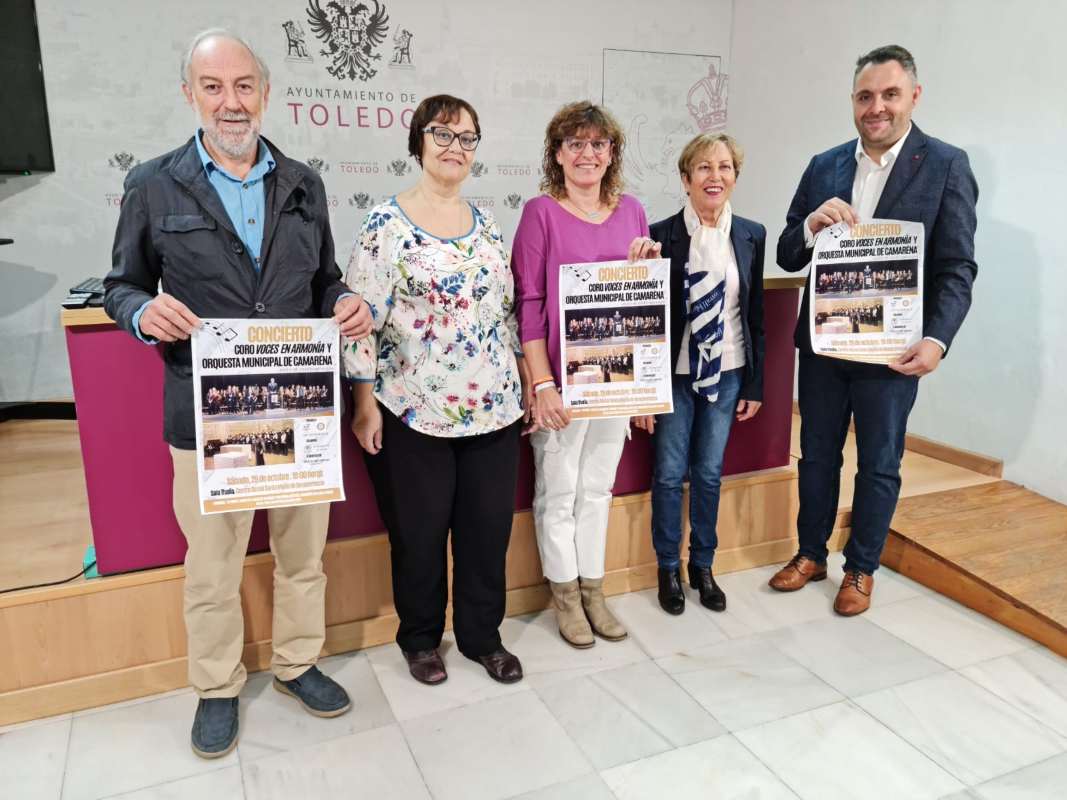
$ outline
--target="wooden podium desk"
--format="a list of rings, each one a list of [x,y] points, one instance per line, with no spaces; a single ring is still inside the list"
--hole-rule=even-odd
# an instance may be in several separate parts
[[[171,509],[172,462],[162,434],[162,362],[155,348],[142,344],[118,328],[100,308],[62,311],[79,427],[91,523],[99,572],[104,575],[182,563],[186,545]],[[765,283],[766,358],[763,407],[755,419],[735,426],[725,455],[725,476],[788,466],[795,353],[792,339],[802,278],[766,278]],[[329,539],[366,536],[384,531],[358,444],[353,435],[342,436],[346,502],[332,504]],[[636,430],[622,456],[614,489],[616,496],[646,492],[650,486],[651,456],[649,436]],[[516,511],[530,508],[534,477],[531,451],[524,439],[515,502]],[[249,552],[268,550],[266,515],[257,512]],[[348,431],[348,417],[342,421],[342,430]]]

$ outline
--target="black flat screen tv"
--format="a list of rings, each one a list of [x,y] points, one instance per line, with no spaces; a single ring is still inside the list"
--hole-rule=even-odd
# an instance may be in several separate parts
[[[55,168],[47,107],[40,45],[34,0],[0,0],[0,173],[15,173],[53,172]]]

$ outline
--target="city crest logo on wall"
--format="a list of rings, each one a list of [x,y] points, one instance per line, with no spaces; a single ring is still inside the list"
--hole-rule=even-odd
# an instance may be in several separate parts
[[[523,199],[521,195],[517,193],[510,193],[504,197],[503,203],[510,209],[517,210],[522,205]]]
[[[387,165],[386,172],[397,177],[402,177],[408,174],[411,170],[411,166],[405,159],[395,159]]]
[[[316,174],[320,176],[329,170],[329,164],[321,158],[315,157],[307,159],[306,163]]]
[[[365,192],[356,192],[348,200],[350,206],[363,210],[367,209],[371,202],[371,196]]]
[[[687,98],[688,111],[702,132],[723,130],[726,126],[727,114],[728,76],[717,71],[714,64],[710,64],[708,76],[698,81],[690,88]]]
[[[385,7],[376,0],[361,2],[354,0],[329,0],[324,11],[317,0],[308,0],[307,15],[312,32],[326,47],[319,53],[332,59],[326,67],[328,73],[335,78],[366,81],[375,76],[379,69],[373,64],[381,60],[381,55],[375,52],[385,39],[389,20]],[[367,3],[373,3],[373,12]]]
[[[287,38],[287,54],[285,60],[292,62],[304,62],[311,63],[313,60],[307,49],[306,40],[306,34],[303,28],[299,23],[288,19],[282,26]]]
[[[471,177],[475,178],[479,178],[486,174],[487,168],[484,163],[476,160],[472,163],[470,173]]]
[[[120,170],[122,172],[127,172],[142,162],[131,153],[123,151],[115,154],[107,159],[110,167]]]

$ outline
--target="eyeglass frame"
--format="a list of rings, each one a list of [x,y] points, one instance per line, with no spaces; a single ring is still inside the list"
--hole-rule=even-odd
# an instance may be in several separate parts
[[[453,141],[459,141],[460,148],[466,152],[474,152],[477,148],[482,138],[481,134],[477,132],[465,131],[458,133],[445,126],[439,125],[426,126],[422,131],[423,134],[430,133],[435,144],[444,148],[450,147]],[[468,134],[476,137],[474,146],[470,148],[465,147],[459,137]],[[437,131],[447,132],[449,139],[447,143],[442,143],[437,140]]]
[[[593,155],[602,155],[609,151],[614,144],[614,140],[608,137],[597,139],[581,138],[580,137],[566,137],[560,140],[560,149],[564,148],[573,155],[577,156],[583,153],[588,145],[592,148]],[[603,142],[607,144],[599,151],[595,147],[597,142]],[[568,142],[576,143],[581,142],[581,148],[576,150]]]

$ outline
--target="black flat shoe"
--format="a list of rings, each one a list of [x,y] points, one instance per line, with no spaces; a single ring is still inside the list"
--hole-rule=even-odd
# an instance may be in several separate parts
[[[685,604],[685,598],[682,587],[680,569],[670,569],[658,568],[658,599],[661,606],[668,614],[679,615],[684,612]]]
[[[688,567],[688,575],[690,586],[699,593],[701,605],[713,611],[720,612],[726,610],[726,597],[724,593],[718,586],[715,581],[710,568],[701,568],[689,562]]]

